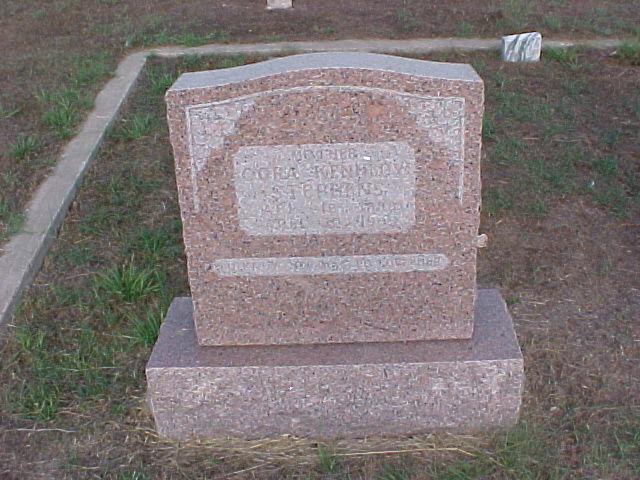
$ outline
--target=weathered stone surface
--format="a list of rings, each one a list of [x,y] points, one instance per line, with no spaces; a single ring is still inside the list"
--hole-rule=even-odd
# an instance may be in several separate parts
[[[267,8],[268,10],[279,9],[285,9],[292,8],[292,0],[267,0]]]
[[[517,34],[502,37],[502,57],[504,61],[511,62],[532,62],[539,61],[542,43],[542,37],[540,33],[536,32]]]
[[[225,70],[184,74],[167,93],[168,118],[176,162],[177,180],[198,339],[204,345],[376,342],[470,337],[472,333],[480,199],[480,139],[484,84],[471,67],[360,53],[331,53],[293,56]]]
[[[194,437],[210,438],[227,436],[260,437],[287,434],[316,437],[354,437],[390,434],[408,435],[441,429],[464,430],[511,425],[517,420],[523,383],[523,360],[506,307],[497,290],[479,290],[475,315],[476,327],[472,340],[276,346],[203,347],[198,345],[194,331],[192,303],[189,298],[176,298],[170,308],[147,367],[148,398],[160,435],[182,440]]]

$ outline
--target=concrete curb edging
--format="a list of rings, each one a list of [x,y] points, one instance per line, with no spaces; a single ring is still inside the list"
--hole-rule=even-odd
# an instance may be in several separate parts
[[[106,132],[115,119],[142,71],[148,57],[153,55],[165,58],[173,58],[188,55],[271,54],[325,52],[335,51],[419,54],[450,50],[469,51],[491,50],[500,48],[501,39],[453,38],[398,40],[358,40],[310,41],[244,44],[214,44],[188,48],[174,47],[152,48],[131,53],[119,63],[115,75],[98,94],[92,111],[82,124],[80,130],[65,147],[53,172],[38,188],[26,207],[26,221],[20,232],[9,240],[0,259],[0,326],[8,323],[22,292],[37,274],[73,199],[77,188],[102,142]],[[623,42],[617,39],[576,40],[545,40],[543,48],[565,48],[575,46],[594,48],[614,48]]]
[[[82,126],[79,132],[65,147],[53,172],[38,188],[26,208],[26,221],[20,233],[14,236],[5,247],[5,253],[0,258],[0,325],[6,322],[10,317],[22,291],[35,277],[75,195],[78,186],[103,140],[107,130],[114,120],[141,72],[146,60],[146,53],[135,53],[125,58],[119,65],[114,76],[97,96],[93,110]]]
[[[197,55],[216,54],[223,55],[249,53],[247,54],[307,53],[336,51],[353,52],[420,54],[451,50],[466,51],[478,51],[500,49],[502,39],[454,38],[436,38],[434,39],[419,39],[401,40],[353,39],[329,41],[306,41],[246,44],[213,44],[196,47],[164,47],[148,49],[148,54],[166,58],[173,58],[188,55]],[[615,39],[574,40],[545,40],[542,48],[566,48],[574,46],[580,46],[592,48],[610,48],[618,46],[622,41]]]

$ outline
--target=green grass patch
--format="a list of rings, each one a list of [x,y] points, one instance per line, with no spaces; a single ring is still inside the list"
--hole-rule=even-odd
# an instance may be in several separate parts
[[[514,208],[514,201],[513,196],[511,193],[500,188],[494,188],[492,189],[486,190],[483,196],[483,209],[489,213],[489,215],[495,215],[501,213],[501,212],[510,210]]]
[[[269,43],[274,43],[282,41],[283,37],[281,35],[275,34],[269,34],[264,36],[264,42]]]
[[[640,40],[636,40],[632,41],[627,41],[625,42],[617,48],[615,53],[616,57],[624,62],[634,66],[640,66]]]
[[[341,465],[337,457],[324,445],[319,445],[317,451],[317,461],[318,467],[321,473],[328,475],[336,475],[340,471]]]
[[[568,75],[562,78],[561,85],[564,91],[574,99],[581,95],[589,92],[589,85],[584,79],[578,78],[574,75]]]
[[[331,26],[324,26],[314,25],[312,29],[313,32],[318,35],[327,36],[334,35],[336,32],[335,28]]]
[[[40,90],[36,96],[43,106],[44,110],[42,121],[60,139],[64,140],[69,138],[80,121],[83,113],[93,107],[93,96],[96,85],[112,74],[112,66],[113,60],[111,56],[105,53],[75,58],[68,74],[69,81],[66,87],[56,91]]]
[[[112,65],[113,60],[110,54],[104,52],[99,53],[83,57],[79,57],[74,60],[70,74],[70,79],[73,86],[77,88],[91,86],[112,75],[113,72]]]
[[[521,33],[526,27],[528,25],[531,13],[531,7],[529,2],[524,0],[504,0],[500,3],[499,7],[502,17],[498,22],[499,29],[506,33]]]
[[[110,177],[97,187],[98,192],[109,200],[104,205],[85,205],[86,213],[77,220],[79,230],[83,233],[91,235],[102,234],[117,226],[136,220],[138,216],[142,195],[157,186],[157,181],[153,178],[146,179],[131,172],[127,172],[127,174]]]
[[[380,472],[375,476],[375,480],[410,480],[412,477],[408,470],[405,466],[393,464],[384,464]]]
[[[54,419],[59,409],[59,400],[58,391],[54,383],[39,379],[31,383],[24,382],[20,388],[18,394],[18,407],[23,418],[44,421],[49,421]]]
[[[202,70],[206,65],[208,61],[207,58],[202,55],[194,54],[190,54],[182,57],[181,64],[181,70],[191,71]],[[156,68],[155,70],[161,70]]]
[[[615,177],[618,173],[618,163],[617,159],[611,156],[605,156],[603,157],[594,159],[591,163],[592,169],[598,174],[604,177]]]
[[[416,30],[420,27],[420,22],[416,18],[414,14],[409,9],[405,8],[400,9],[396,10],[396,20],[398,27],[401,32],[407,33],[412,32]]]
[[[236,55],[223,57],[217,57],[214,62],[214,68],[218,69],[231,68],[244,65],[246,62],[245,56],[241,54]]]
[[[561,18],[557,16],[551,15],[546,15],[543,19],[543,24],[551,31],[556,32],[561,31],[563,27],[563,23]]]
[[[134,232],[132,236],[125,245],[124,250],[125,255],[131,255],[136,254],[148,265],[157,265],[161,260],[174,259],[181,255],[182,251],[181,238],[181,223],[175,222],[168,228],[161,228],[151,229],[144,227]]]
[[[164,95],[166,91],[173,83],[175,79],[171,73],[166,69],[161,67],[159,68],[149,68],[146,74],[147,79],[149,83],[149,92],[153,95]],[[198,63],[199,56],[193,55],[187,60],[183,60],[183,62],[190,62],[196,66]]]
[[[160,328],[165,311],[162,309],[158,309],[154,310],[148,310],[141,317],[135,316],[131,321],[131,332],[130,336],[135,344],[150,348],[154,345],[157,339]]]
[[[573,48],[554,48],[546,48],[543,53],[543,58],[547,60],[557,62],[573,70],[580,68],[579,51]]]
[[[495,93],[498,105],[496,112],[496,121],[511,121],[515,120],[525,122],[541,122],[551,120],[553,115],[553,111],[547,100],[545,99],[524,94],[516,91],[512,91],[505,89],[501,89]]]
[[[17,115],[21,112],[21,109],[17,107],[13,108],[5,106],[7,105],[0,104],[0,119],[6,119],[11,118]]]
[[[154,116],[147,113],[138,113],[127,119],[122,120],[118,129],[115,131],[114,136],[119,139],[125,141],[134,141],[149,135],[152,133],[158,124]]]
[[[95,255],[93,251],[89,246],[76,245],[73,246],[70,246],[68,250],[66,250],[64,256],[62,256],[62,259],[72,266],[75,267],[83,266],[91,262],[95,259]]]
[[[36,135],[20,135],[10,147],[9,154],[14,158],[20,160],[26,159],[36,153],[41,145],[40,138]]]
[[[134,302],[151,295],[161,293],[161,288],[158,272],[149,269],[137,267],[133,262],[129,263],[119,267],[109,269],[94,276],[94,288],[97,296],[107,295],[107,296],[123,302],[130,303]]]
[[[42,117],[43,123],[52,130],[57,137],[62,140],[67,139],[72,135],[74,129],[81,119],[81,112],[88,110],[92,106],[93,102],[90,96],[84,95],[77,89],[72,88],[57,92],[41,91],[38,96],[39,100],[45,105],[45,111]]]
[[[461,22],[456,32],[456,36],[463,37],[470,37],[474,36],[475,32],[475,28],[474,27],[471,23],[464,21],[462,22]]]
[[[485,189],[483,199],[485,211],[493,216],[511,211],[534,216],[546,216],[555,201],[574,195],[587,195],[598,205],[618,215],[628,215],[631,198],[636,198],[638,192],[635,168],[617,157],[614,153],[622,148],[630,149],[632,134],[626,123],[612,122],[594,129],[590,124],[600,119],[591,115],[594,109],[586,105],[598,105],[601,96],[587,79],[593,69],[587,53],[576,49],[548,49],[546,69],[555,73],[546,81],[545,91],[522,89],[522,79],[516,75],[506,76],[503,71],[485,71],[488,107],[483,122],[484,151],[486,156],[485,168],[498,173],[499,183]],[[536,82],[551,75],[535,69],[530,72]],[[589,140],[584,139],[584,129],[590,129]],[[481,73],[486,68],[479,64]],[[617,115],[624,115],[621,109]]]
[[[201,46],[210,43],[227,43],[232,40],[230,34],[224,30],[216,30],[206,33],[199,33],[188,31],[175,34],[165,29],[157,31],[141,31],[129,36],[124,44],[128,47],[144,47],[162,45],[183,45],[189,47]]]
[[[598,180],[591,180],[588,184],[587,189],[596,203],[601,206],[609,209],[619,216],[625,216],[627,213],[628,203],[628,199],[623,188],[619,183],[611,179],[603,178]]]
[[[22,226],[25,218],[23,213],[12,209],[7,201],[0,200],[0,242],[6,240],[10,237],[18,232]]]

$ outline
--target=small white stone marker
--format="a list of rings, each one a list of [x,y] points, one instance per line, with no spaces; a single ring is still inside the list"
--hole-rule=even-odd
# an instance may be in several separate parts
[[[292,8],[292,0],[267,0],[267,10],[281,9],[285,9]]]
[[[539,61],[540,57],[542,41],[542,35],[538,32],[531,32],[529,33],[515,34],[502,37],[502,60],[509,62],[532,62]]]

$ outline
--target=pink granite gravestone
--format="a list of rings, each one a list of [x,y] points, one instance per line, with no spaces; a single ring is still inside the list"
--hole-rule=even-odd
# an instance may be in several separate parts
[[[147,368],[150,401],[160,433],[172,437],[230,435],[257,436],[285,433],[332,436],[417,432],[437,428],[465,429],[512,423],[518,414],[522,381],[522,361],[509,315],[497,292],[476,290],[476,249],[483,239],[478,236],[480,200],[480,146],[484,85],[472,67],[361,53],[328,53],[293,56],[231,69],[182,75],[167,93],[168,117],[174,152],[192,299],[177,299],[170,310]]]

